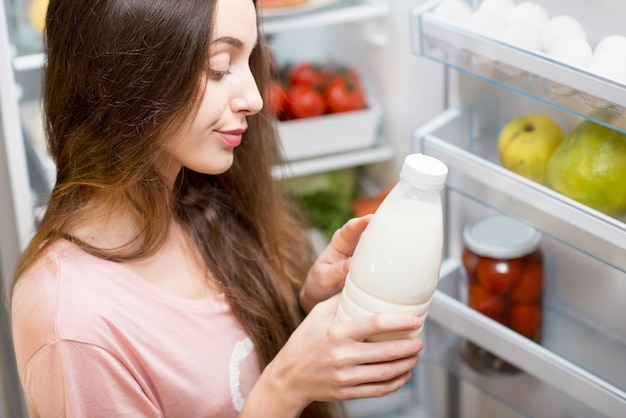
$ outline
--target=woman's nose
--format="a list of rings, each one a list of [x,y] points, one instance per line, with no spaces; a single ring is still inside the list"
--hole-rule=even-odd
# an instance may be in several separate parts
[[[240,88],[240,93],[233,101],[232,105],[235,112],[245,112],[250,115],[258,113],[263,107],[263,99],[258,88],[254,76],[249,71],[244,80],[241,81]]]

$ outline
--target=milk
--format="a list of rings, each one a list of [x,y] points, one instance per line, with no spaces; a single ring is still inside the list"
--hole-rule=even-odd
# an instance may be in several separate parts
[[[354,252],[337,313],[337,320],[341,322],[355,318],[382,312],[395,312],[417,316],[425,321],[429,305],[437,285],[443,249],[443,218],[440,194],[447,176],[447,167],[440,160],[421,154],[411,154],[405,158],[399,181],[380,205],[360,239]],[[377,339],[393,338],[393,335],[380,335]],[[420,336],[421,328],[410,335]]]

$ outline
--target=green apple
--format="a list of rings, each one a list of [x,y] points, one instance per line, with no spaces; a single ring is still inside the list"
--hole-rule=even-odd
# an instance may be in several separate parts
[[[543,184],[545,180],[546,167],[553,153],[561,142],[564,135],[560,126],[550,117],[540,114],[534,114],[510,120],[502,129],[498,138],[498,154],[502,166],[516,173],[534,181]]]
[[[593,122],[585,120],[568,133],[561,144],[554,153],[547,167],[546,180],[546,185],[556,191],[610,216],[619,217],[626,216],[626,134]]]

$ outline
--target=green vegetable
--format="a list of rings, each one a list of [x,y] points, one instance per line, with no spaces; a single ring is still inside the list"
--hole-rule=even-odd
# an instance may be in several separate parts
[[[334,232],[342,226],[342,225],[355,215],[350,206],[350,200],[343,197],[332,191],[326,190],[321,190],[310,194],[294,198],[303,209],[307,215],[312,226],[320,230],[326,239],[330,240]]]

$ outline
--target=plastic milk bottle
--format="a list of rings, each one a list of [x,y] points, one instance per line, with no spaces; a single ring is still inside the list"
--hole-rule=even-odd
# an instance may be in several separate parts
[[[443,248],[443,219],[440,193],[444,186],[448,171],[447,166],[435,158],[422,154],[411,154],[406,157],[400,175],[400,180],[380,205],[361,237],[355,249],[342,293],[336,319],[340,322],[380,312],[404,313],[419,316],[424,322],[430,303],[438,282]],[[379,335],[374,340],[394,338],[394,335]],[[421,327],[412,334],[418,336],[423,332]]]

